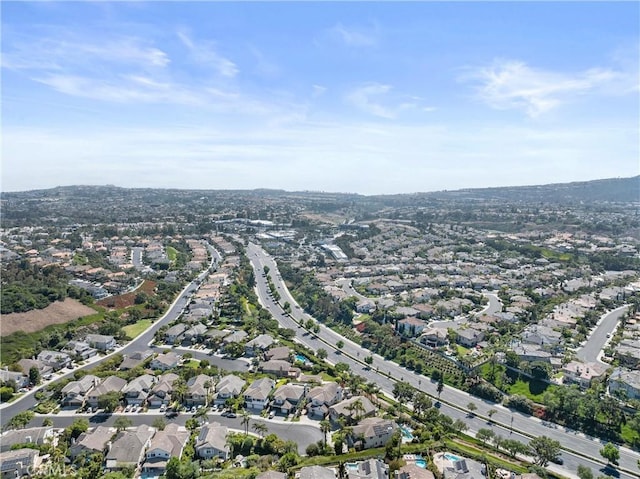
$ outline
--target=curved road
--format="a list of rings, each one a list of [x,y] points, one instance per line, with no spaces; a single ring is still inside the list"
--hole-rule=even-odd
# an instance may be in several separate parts
[[[320,348],[325,348],[330,354],[328,359],[332,362],[340,361],[349,364],[352,371],[356,371],[367,380],[374,382],[386,393],[390,395],[395,382],[399,379],[408,383],[433,397],[437,397],[436,384],[429,378],[410,371],[373,353],[372,368],[365,368],[361,361],[370,352],[321,324],[319,334],[311,334],[299,327],[299,323],[312,317],[302,311],[282,281],[274,260],[255,244],[249,243],[247,253],[254,269],[257,284],[256,288],[261,302],[280,323],[284,327],[297,331],[296,340],[315,351]],[[441,395],[441,411],[454,419],[459,418],[464,419],[470,430],[474,431],[487,426],[487,411],[494,408],[496,412],[491,421],[505,431],[514,432],[509,436],[527,443],[528,438],[545,435],[559,441],[564,449],[565,466],[561,470],[566,474],[571,468],[574,472],[579,464],[585,465],[596,472],[603,468],[604,462],[598,453],[604,442],[567,429],[545,425],[538,419],[512,411],[502,406],[475,397],[446,385]],[[620,470],[618,477],[626,479],[637,476],[639,454],[626,448],[620,448],[620,467],[626,471]],[[279,304],[275,303],[269,294],[268,286],[262,270],[265,265],[269,267],[269,275],[276,286],[282,302],[288,301],[292,305],[291,316],[285,314]],[[474,402],[478,406],[473,417],[469,416],[465,406],[470,402]],[[336,349],[335,345],[340,339],[345,343],[341,351]],[[575,455],[570,452],[576,451],[579,455]]]
[[[629,304],[615,309],[603,315],[585,343],[584,346],[579,349],[576,354],[578,358],[585,362],[597,362],[608,367],[611,365],[600,360],[601,353],[613,332],[616,330],[618,323],[629,307]]]

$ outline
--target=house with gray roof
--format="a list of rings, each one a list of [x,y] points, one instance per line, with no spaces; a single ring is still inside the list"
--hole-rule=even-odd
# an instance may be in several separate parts
[[[171,423],[166,426],[164,430],[157,432],[152,439],[145,455],[146,458],[141,470],[148,475],[159,476],[164,474],[168,462],[171,457],[181,458],[182,454],[190,436],[189,432],[186,428],[175,423]]]
[[[28,375],[21,372],[10,371],[4,368],[0,370],[0,381],[5,382],[11,381],[15,381],[17,388],[23,388],[29,385],[29,379]]]
[[[312,388],[307,395],[309,401],[307,405],[308,417],[311,419],[323,419],[329,411],[329,407],[343,400],[343,389],[337,382],[328,382],[326,383]]]
[[[187,393],[185,399],[185,403],[190,406],[197,405],[204,405],[208,403],[208,394],[214,390],[215,382],[213,378],[207,375],[201,374],[189,379],[186,384],[187,386]]]
[[[96,386],[88,392],[86,399],[88,404],[92,407],[98,407],[98,402],[100,397],[108,393],[115,392],[120,393],[127,383],[127,381],[116,376],[109,376],[103,380],[100,384]]]
[[[301,468],[296,474],[296,479],[336,479],[337,475],[334,469],[322,466],[315,465],[313,466],[306,466]]]
[[[628,399],[640,399],[640,371],[636,370],[629,370],[622,368],[615,368],[609,379],[609,392],[613,395],[623,394]]]
[[[37,359],[22,359],[17,362],[23,372],[28,376],[30,370],[33,366],[39,371],[42,377],[43,377],[49,374],[53,371],[52,367]]]
[[[63,351],[75,357],[77,356],[83,360],[85,360],[96,355],[98,353],[97,349],[91,347],[87,342],[72,340],[67,343],[64,348]]]
[[[0,470],[2,478],[17,478],[25,476],[31,476],[39,464],[39,450],[28,448],[21,448],[19,449],[0,452]]]
[[[106,448],[107,444],[116,431],[114,428],[102,426],[97,426],[97,427],[89,431],[81,433],[74,443],[71,445],[70,450],[71,457],[74,459],[79,455],[83,453],[91,454],[96,453],[102,453]]]
[[[267,471],[262,472],[256,476],[256,479],[287,479],[287,474],[282,472],[271,470]]]
[[[347,438],[350,446],[354,446],[358,449],[366,449],[384,446],[391,438],[394,432],[398,429],[398,425],[393,421],[377,417],[368,417],[360,421],[357,425],[352,428],[352,432]]]
[[[196,342],[204,337],[204,335],[207,331],[207,327],[201,323],[197,323],[188,328],[183,334],[182,337],[183,341]]]
[[[136,469],[143,460],[145,451],[150,444],[152,438],[156,430],[146,425],[141,425],[131,430],[122,431],[112,443],[105,457],[105,467],[112,471],[132,466]]]
[[[221,460],[228,460],[230,452],[226,439],[228,431],[227,427],[214,422],[210,424],[203,426],[196,440],[195,449],[199,458],[206,459],[218,458]]]
[[[112,350],[116,348],[117,344],[114,337],[109,335],[91,334],[86,335],[86,342],[91,346],[99,350],[104,352]]]
[[[178,323],[171,327],[166,330],[165,335],[165,342],[168,344],[173,344],[177,342],[181,341],[183,333],[188,329],[188,326],[182,323]]]
[[[144,374],[133,379],[123,387],[122,391],[125,400],[128,405],[141,405],[145,403],[156,381],[156,377],[149,374]]]
[[[44,350],[38,354],[37,359],[53,369],[55,371],[59,370],[63,368],[70,367],[72,360],[69,354],[57,351]]]
[[[246,409],[262,411],[268,404],[271,392],[275,386],[275,382],[272,378],[264,377],[253,382],[246,390],[243,395]]]
[[[353,397],[343,400],[333,405],[329,409],[329,415],[332,422],[338,423],[341,417],[349,423],[355,422],[356,418],[363,418],[371,416],[375,414],[376,408],[366,396],[354,396]]]
[[[275,340],[271,335],[267,334],[261,334],[245,344],[245,355],[252,357],[261,354],[274,344]]]
[[[288,360],[290,357],[292,352],[290,348],[285,346],[278,347],[272,348],[265,352],[264,356],[268,360]]]
[[[122,363],[120,365],[118,369],[124,371],[132,369],[140,365],[147,359],[153,355],[153,351],[149,349],[144,349],[146,350],[136,351],[125,357]]]
[[[364,461],[355,462],[356,468],[346,468],[347,479],[389,479],[389,467],[383,460],[371,458]]]
[[[285,384],[276,389],[273,395],[272,407],[278,414],[287,415],[293,413],[296,409],[301,400],[305,397],[308,389],[305,385],[290,384]]]
[[[63,397],[61,402],[63,406],[78,407],[83,407],[87,395],[90,390],[99,384],[101,380],[97,376],[91,375],[86,375],[79,379],[80,380],[71,381],[62,388],[61,393]]]
[[[173,382],[180,377],[174,373],[165,373],[159,377],[157,382],[153,387],[147,399],[147,402],[150,407],[159,407],[163,405],[167,406],[171,401],[171,394],[173,390]]]
[[[243,330],[236,330],[231,333],[223,338],[223,343],[226,345],[232,343],[238,343],[243,341],[249,335]]]
[[[434,475],[432,472],[425,468],[418,466],[414,463],[410,463],[403,466],[395,472],[394,479],[434,479]]]
[[[54,432],[53,427],[37,427],[12,430],[7,431],[0,435],[0,452],[8,451],[14,446],[18,444],[29,444],[44,445],[49,439],[54,437]]]
[[[229,399],[235,398],[239,396],[246,384],[245,380],[233,374],[230,374],[220,379],[219,383],[216,386],[216,397],[214,403],[217,405],[222,405]]]
[[[295,369],[299,372],[298,368],[293,368],[291,363],[287,361],[281,360],[268,360],[270,361],[259,362],[259,369],[263,372],[267,374],[272,374],[278,377],[296,377],[297,374],[292,375],[292,371]]]
[[[155,357],[150,363],[150,368],[154,370],[158,370],[165,371],[172,369],[176,367],[180,364],[181,357],[173,352],[166,352]]]

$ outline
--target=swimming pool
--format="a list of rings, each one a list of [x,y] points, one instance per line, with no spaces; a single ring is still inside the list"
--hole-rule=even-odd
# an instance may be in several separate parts
[[[426,468],[426,460],[422,459],[417,459],[416,458],[415,463],[418,467],[425,468]]]
[[[346,469],[353,470],[358,470],[358,464],[356,463],[346,463],[345,466]]]
[[[448,460],[453,461],[451,462],[459,461],[460,459],[459,457],[449,453],[444,453],[444,457]]]
[[[412,430],[406,426],[402,425],[401,424],[400,429],[404,440],[409,441],[413,440],[414,437],[412,433]]]
[[[307,363],[309,360],[305,356],[300,354],[296,354],[295,357],[295,361],[301,362],[303,363]]]

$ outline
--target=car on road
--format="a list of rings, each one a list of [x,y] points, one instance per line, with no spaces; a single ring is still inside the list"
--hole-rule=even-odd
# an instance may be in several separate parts
[[[551,458],[551,462],[556,463],[554,464],[562,465],[564,464],[564,460],[563,460],[562,456],[559,455],[552,459]]]
[[[179,412],[175,411],[167,411],[164,416],[170,419],[176,418],[179,414]]]
[[[236,418],[237,416],[238,415],[234,412],[230,411],[226,411],[221,414],[222,417],[232,418]]]

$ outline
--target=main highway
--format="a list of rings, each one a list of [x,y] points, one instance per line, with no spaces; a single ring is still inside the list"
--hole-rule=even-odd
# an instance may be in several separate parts
[[[284,284],[274,260],[258,245],[249,242],[247,249],[248,256],[254,268],[257,292],[261,303],[279,322],[282,326],[296,331],[296,340],[314,351],[324,347],[329,353],[330,362],[343,362],[367,380],[377,384],[383,392],[390,394],[396,381],[403,381],[437,399],[436,383],[429,378],[412,372],[369,351],[321,324],[319,334],[311,334],[298,325],[312,318],[301,309]],[[465,421],[471,431],[489,427],[487,412],[491,409],[498,411],[492,416],[491,426],[498,434],[525,442],[534,437],[545,436],[558,440],[563,448],[564,466],[560,468],[555,465],[551,466],[566,475],[574,475],[579,464],[589,467],[595,472],[610,473],[610,468],[605,469],[605,463],[599,454],[604,442],[570,429],[543,422],[536,418],[513,411],[500,405],[477,398],[457,389],[446,386],[440,395],[440,411],[454,419],[460,418]],[[620,448],[620,466],[616,472],[618,478],[639,477],[637,464],[640,454],[625,448]],[[291,315],[286,314],[280,305],[272,299],[264,272],[264,266],[268,266],[270,276],[280,296],[280,303],[289,302],[291,306]],[[472,401],[478,409],[471,416],[465,406]],[[369,367],[361,361],[371,353],[374,362]],[[341,340],[345,345],[340,350],[334,345]]]

